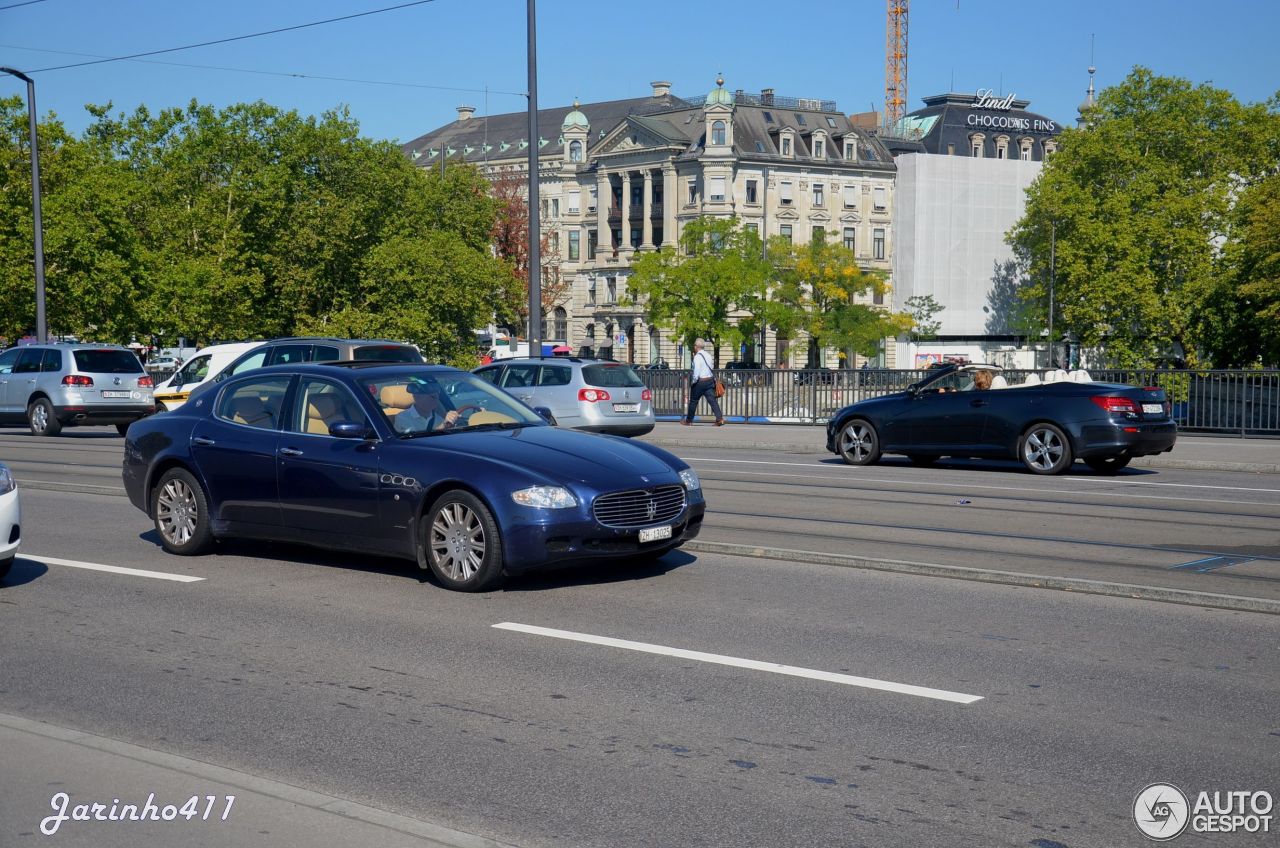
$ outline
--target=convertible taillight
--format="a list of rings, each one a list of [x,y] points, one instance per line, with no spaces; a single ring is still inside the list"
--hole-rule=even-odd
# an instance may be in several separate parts
[[[587,388],[579,389],[578,398],[579,401],[593,402],[610,400],[610,396],[608,392],[602,389]]]
[[[65,375],[61,381],[63,385],[86,387],[94,385],[92,378],[84,375]]]
[[[1137,405],[1131,399],[1123,397],[1105,396],[1094,396],[1090,398],[1094,404],[1109,412],[1132,414],[1137,414],[1139,410]]]

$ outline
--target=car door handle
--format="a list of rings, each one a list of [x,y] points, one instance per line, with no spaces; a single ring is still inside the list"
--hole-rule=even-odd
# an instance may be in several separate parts
[[[284,456],[294,457],[303,455],[303,450],[285,447],[279,449],[279,453]]]
[[[984,399],[974,399],[970,401],[970,405],[974,407],[981,407],[987,405],[988,401]]]
[[[192,437],[192,443],[196,445],[205,446],[212,446],[216,444],[215,440],[201,436]]]

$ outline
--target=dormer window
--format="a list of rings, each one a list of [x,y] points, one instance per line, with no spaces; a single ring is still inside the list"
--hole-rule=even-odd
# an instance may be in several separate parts
[[[813,139],[813,154],[814,158],[825,159],[825,141],[821,137]]]
[[[856,141],[850,140],[845,140],[844,145],[844,160],[853,161],[857,159],[857,146]]]
[[[985,135],[981,133],[976,133],[970,136],[970,149],[971,155],[975,158],[982,158],[984,154],[984,147]]]
[[[1008,159],[1008,151],[1009,137],[1004,135],[996,137],[995,141],[996,149],[996,159]]]
[[[792,140],[790,136],[784,136],[781,140],[781,154],[788,157],[792,155]]]
[[[724,121],[718,120],[712,123],[712,139],[711,143],[715,145],[724,145],[726,142],[726,125]]]
[[[583,155],[583,147],[581,141],[575,140],[569,144],[569,158],[571,162],[581,162]]]
[[[1044,153],[1044,157],[1047,158],[1056,151],[1056,142],[1051,140],[1045,140],[1043,143]]]
[[[1020,153],[1020,159],[1023,161],[1030,161],[1032,157],[1032,150],[1033,140],[1030,138],[1023,138],[1019,141]]]

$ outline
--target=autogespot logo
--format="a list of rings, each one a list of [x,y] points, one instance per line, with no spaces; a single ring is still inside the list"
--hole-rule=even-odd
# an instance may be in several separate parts
[[[1184,831],[1189,821],[1189,808],[1187,798],[1181,790],[1171,784],[1155,783],[1144,788],[1135,799],[1133,807],[1133,817],[1138,828],[1147,837],[1155,841],[1165,841],[1174,839]]]

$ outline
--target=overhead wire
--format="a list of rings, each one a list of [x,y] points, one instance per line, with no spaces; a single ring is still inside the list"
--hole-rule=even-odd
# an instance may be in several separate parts
[[[128,59],[133,62],[166,66],[239,73],[358,84],[426,89],[467,93],[492,93],[525,98],[525,92],[519,92],[485,88],[472,88],[392,81],[337,77],[300,72],[284,71],[277,71],[144,59]],[[18,45],[0,44],[0,48],[73,56],[104,58],[96,54],[25,47]]]
[[[112,62],[129,60],[245,40],[339,22],[431,3],[437,0],[412,0],[397,5],[301,24],[264,31],[181,46],[126,55],[37,69],[28,73],[37,73],[83,67]]]
[[[46,0],[25,0],[25,2],[13,3],[8,5],[0,6],[0,11],[36,4],[37,3],[46,2]]]

